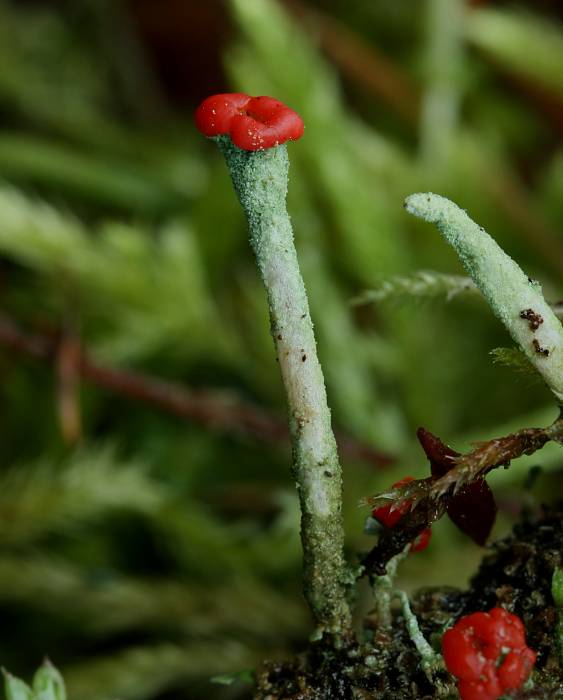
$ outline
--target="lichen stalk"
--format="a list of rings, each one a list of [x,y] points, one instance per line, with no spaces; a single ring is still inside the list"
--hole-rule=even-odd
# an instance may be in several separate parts
[[[346,593],[352,580],[343,555],[344,535],[342,516],[342,475],[333,434],[323,374],[316,352],[316,345],[305,287],[300,273],[290,220],[286,207],[289,161],[285,145],[254,152],[242,150],[233,145],[228,137],[221,136],[216,139],[226,159],[235,189],[248,221],[250,241],[267,294],[272,333],[286,393],[293,452],[293,474],[299,494],[301,510],[301,535],[304,557],[304,593],[320,633],[328,633],[341,637],[350,634],[351,617]]]
[[[453,246],[466,270],[480,289],[497,317],[501,320],[513,338],[540,374],[557,399],[559,405],[563,405],[563,326],[543,297],[540,284],[527,277],[515,261],[508,256],[484,229],[473,222],[466,212],[444,197],[429,192],[410,195],[405,202],[406,209],[412,214],[436,225],[443,237]]]
[[[386,573],[382,575],[374,577],[373,582],[373,587],[377,616],[378,628],[385,631],[390,631],[393,622],[391,605],[394,592],[393,586],[398,566],[408,556],[410,549],[410,543],[403,551],[390,559],[386,566]]]
[[[421,658],[423,667],[426,670],[430,669],[441,661],[439,657],[425,638],[420,629],[416,615],[412,612],[408,595],[402,590],[396,589],[393,593],[393,597],[397,598],[400,602],[403,615],[409,636],[416,648]]]
[[[552,582],[552,596],[555,604],[557,619],[555,629],[555,638],[559,659],[560,665],[563,665],[563,568],[558,567],[553,571]]]

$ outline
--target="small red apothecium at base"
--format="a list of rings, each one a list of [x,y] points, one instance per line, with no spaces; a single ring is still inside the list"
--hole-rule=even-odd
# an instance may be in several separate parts
[[[399,507],[395,507],[391,504],[373,509],[372,516],[386,527],[392,529],[409,510],[410,504],[407,500]],[[410,552],[417,552],[423,551],[429,544],[431,538],[432,532],[430,528],[425,528],[416,538],[411,545]],[[392,488],[398,488],[414,480],[412,476],[407,476],[392,485]]]
[[[520,688],[529,676],[538,654],[526,646],[524,626],[520,618],[497,606],[488,612],[477,612],[463,617],[450,629],[445,632],[442,642],[443,657],[448,671],[458,679],[458,689],[462,700],[496,700],[508,691]]]
[[[243,93],[224,93],[208,97],[200,104],[195,113],[195,121],[197,129],[208,137],[228,134],[235,145],[243,150],[254,151],[266,149],[284,143],[289,140],[298,140],[304,133],[304,122],[297,113],[278,100],[266,96],[252,97]]]

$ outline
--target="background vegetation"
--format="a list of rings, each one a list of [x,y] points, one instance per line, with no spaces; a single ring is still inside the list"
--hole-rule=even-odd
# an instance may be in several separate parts
[[[520,427],[548,424],[556,415],[547,389],[494,362],[489,351],[511,343],[484,303],[459,280],[460,264],[431,228],[408,217],[400,206],[405,195],[418,189],[440,191],[467,209],[556,301],[563,295],[563,32],[560,3],[365,0],[183,2],[179,1],[0,1],[0,612],[2,665],[27,678],[46,653],[63,671],[71,698],[85,700],[171,698],[244,698],[249,692],[245,683],[210,686],[209,677],[252,668],[260,659],[300,649],[311,630],[301,597],[297,504],[289,473],[283,395],[269,335],[264,297],[247,245],[244,224],[219,154],[192,127],[191,110],[209,93],[235,90],[276,96],[301,112],[307,125],[305,139],[289,148],[292,161],[290,205],[344,463],[346,520],[350,554],[370,547],[358,501],[407,473],[422,477],[428,467],[413,435],[422,424],[458,448]],[[502,534],[522,508],[561,488],[562,460],[553,446],[491,479],[502,513],[495,533]],[[431,549],[406,563],[402,586],[444,583],[464,585],[483,553],[444,522],[436,527]],[[544,467],[533,492],[522,488],[532,464]],[[370,605],[367,593],[360,592],[358,618]]]

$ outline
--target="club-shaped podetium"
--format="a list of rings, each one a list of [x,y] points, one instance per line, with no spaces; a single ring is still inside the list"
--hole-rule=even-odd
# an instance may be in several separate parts
[[[305,129],[300,115],[272,97],[251,97],[241,92],[209,96],[196,110],[195,121],[200,132],[216,141],[226,160],[235,190],[247,218],[250,241],[267,294],[272,334],[287,397],[293,452],[293,474],[300,497],[304,592],[317,627],[317,636],[327,634],[340,641],[350,634],[351,622],[347,593],[354,580],[343,556],[344,534],[342,520],[342,476],[332,429],[323,374],[318,358],[305,287],[299,269],[292,228],[286,205],[289,163],[285,142],[300,139]]]

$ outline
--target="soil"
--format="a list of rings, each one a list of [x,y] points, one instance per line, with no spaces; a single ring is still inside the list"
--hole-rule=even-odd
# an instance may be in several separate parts
[[[465,614],[501,606],[521,617],[525,624],[528,645],[538,653],[534,674],[534,688],[517,691],[509,697],[515,700],[563,699],[563,673],[560,667],[556,642],[557,614],[551,593],[551,582],[554,569],[563,563],[563,504],[555,508],[544,507],[538,517],[518,523],[510,535],[492,545],[490,554],[485,557],[468,590],[449,588],[421,589],[410,603],[427,640],[439,651],[443,630]],[[429,680],[421,667],[419,657],[398,611],[389,635],[378,632],[375,618],[366,618],[364,638],[361,644],[354,642],[337,651],[319,641],[311,645],[307,652],[292,660],[283,662],[265,662],[257,673],[257,685],[254,696],[255,700],[419,700],[458,698],[452,678],[445,670],[437,669]]]

